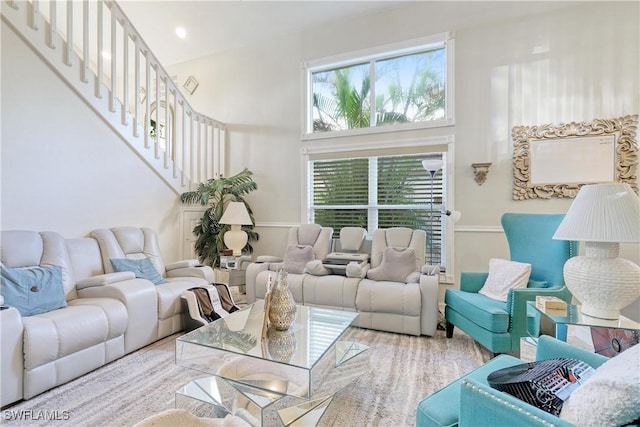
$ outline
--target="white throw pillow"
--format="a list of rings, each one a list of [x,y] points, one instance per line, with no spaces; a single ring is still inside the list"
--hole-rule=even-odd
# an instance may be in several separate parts
[[[506,302],[509,290],[516,288],[526,288],[531,272],[531,264],[505,260],[503,259],[490,259],[489,274],[484,284],[479,293],[496,300]]]
[[[559,418],[583,427],[600,427],[625,425],[640,419],[640,344],[637,344],[607,361],[596,369],[595,373],[573,392],[564,404]]]

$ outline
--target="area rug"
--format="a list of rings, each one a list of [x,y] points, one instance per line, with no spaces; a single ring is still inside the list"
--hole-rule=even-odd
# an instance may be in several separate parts
[[[345,338],[369,345],[371,370],[338,394],[320,422],[320,426],[414,426],[416,406],[422,399],[454,380],[462,376],[491,358],[491,353],[457,330],[452,339],[446,339],[444,331],[438,331],[434,337],[418,337],[363,329],[352,327],[345,332]],[[132,426],[149,417],[174,407],[174,391],[204,374],[175,365],[175,339],[180,335],[173,335],[128,355],[75,380],[3,410],[3,424],[19,426],[50,426],[56,424],[68,426]]]

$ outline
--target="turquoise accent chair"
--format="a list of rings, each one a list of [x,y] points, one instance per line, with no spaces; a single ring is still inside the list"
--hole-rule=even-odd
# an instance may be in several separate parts
[[[461,272],[460,289],[447,289],[445,296],[446,333],[448,338],[452,338],[454,327],[457,327],[495,354],[518,352],[520,348],[520,337],[528,336],[527,329],[534,326],[535,313],[527,312],[527,301],[534,301],[537,295],[555,296],[569,303],[572,295],[565,286],[563,275],[563,266],[568,259],[578,254],[578,243],[560,240],[553,240],[552,237],[565,214],[548,214],[506,213],[500,218],[509,247],[511,260],[531,264],[532,268],[528,288],[510,290],[506,303],[494,300],[478,293],[486,280],[488,273],[471,272]]]
[[[572,424],[512,396],[492,388],[487,383],[487,376],[496,370],[525,363],[523,360],[509,355],[500,355],[485,364],[434,393],[419,403],[416,412],[416,427],[469,426],[507,426],[511,427],[552,426],[573,426]],[[603,356],[571,345],[548,336],[540,336],[536,351],[536,361],[562,357],[581,360],[596,368],[609,359]]]

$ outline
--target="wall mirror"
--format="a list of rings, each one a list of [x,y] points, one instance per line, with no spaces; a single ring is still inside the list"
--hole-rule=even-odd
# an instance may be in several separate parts
[[[597,119],[591,122],[574,122],[559,125],[547,124],[539,126],[516,126],[511,130],[514,143],[513,164],[514,181],[513,199],[522,200],[539,198],[544,199],[568,197],[574,198],[582,185],[603,182],[619,182],[628,183],[638,194],[638,144],[637,137],[638,115],[629,115],[613,119]]]

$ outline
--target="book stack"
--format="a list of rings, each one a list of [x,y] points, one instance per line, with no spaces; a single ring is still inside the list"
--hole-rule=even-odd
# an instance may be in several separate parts
[[[551,296],[545,296],[538,295],[536,298],[536,306],[539,310],[544,311],[567,311],[567,303],[559,298]]]

